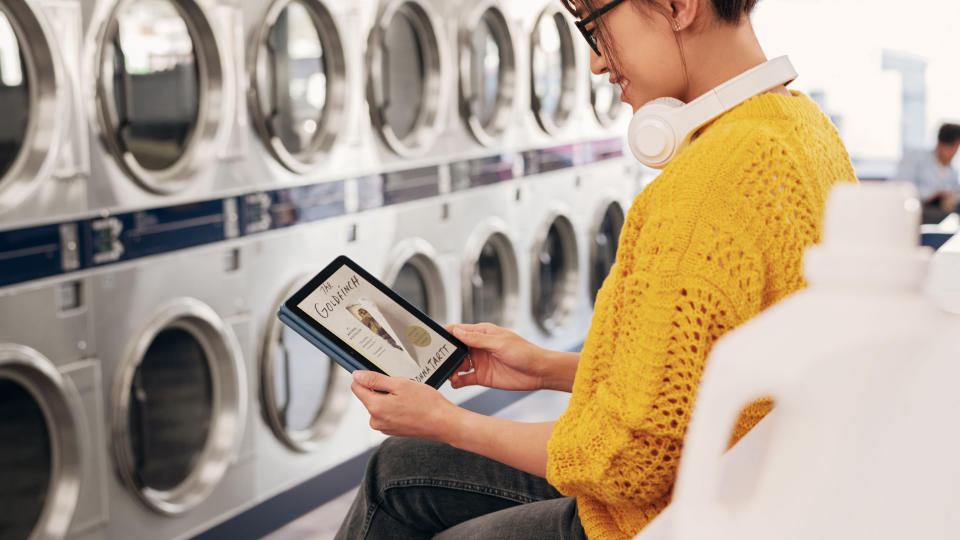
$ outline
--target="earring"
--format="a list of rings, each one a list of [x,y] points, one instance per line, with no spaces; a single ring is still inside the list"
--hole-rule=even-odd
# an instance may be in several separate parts
[[[674,18],[673,20],[675,33],[676,32],[680,32],[680,24],[678,20]]]

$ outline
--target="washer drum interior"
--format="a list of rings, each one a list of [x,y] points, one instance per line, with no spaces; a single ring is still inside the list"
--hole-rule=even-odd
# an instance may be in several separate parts
[[[590,287],[591,299],[595,301],[597,295],[605,280],[615,263],[621,230],[625,222],[625,213],[622,206],[617,202],[609,200],[599,207],[591,229],[590,260]]]
[[[543,330],[551,334],[564,325],[576,308],[579,277],[578,249],[575,230],[569,219],[563,215],[558,214],[553,216],[541,230],[537,237],[532,255],[532,305],[534,318]]]
[[[164,514],[179,514],[197,506],[209,496],[224,475],[240,439],[246,416],[247,396],[242,354],[233,330],[208,306],[194,299],[177,299],[161,308],[131,344],[114,382],[112,420],[113,450],[121,480],[150,508]]]

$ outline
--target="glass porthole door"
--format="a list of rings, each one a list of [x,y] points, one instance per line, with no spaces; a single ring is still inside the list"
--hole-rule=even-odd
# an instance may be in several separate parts
[[[428,11],[422,4],[411,0],[403,1],[396,0],[385,6],[371,35],[368,50],[368,100],[373,123],[384,141],[396,154],[403,156],[421,155],[432,147],[439,135],[440,114],[444,93],[439,39]]]
[[[531,102],[535,116],[542,129],[549,134],[555,134],[567,124],[572,114],[577,74],[573,43],[568,21],[559,9],[548,8],[538,19],[531,38]]]
[[[345,59],[339,31],[331,14],[322,3],[314,0],[281,0],[271,5],[264,24],[257,34],[251,53],[251,112],[258,132],[275,159],[293,172],[306,173],[321,165],[325,156],[331,151],[343,126],[347,91]]]
[[[476,139],[483,144],[491,144],[501,136],[509,124],[514,101],[514,94],[516,79],[516,65],[515,52],[511,35],[506,19],[498,8],[491,6],[468,19],[461,30],[460,64],[461,114]]]
[[[222,117],[223,91],[223,68],[213,30],[204,12],[194,0],[120,0],[102,31],[97,68],[97,110],[103,142],[127,174],[146,190],[160,194],[175,193],[188,187],[194,179],[190,176],[211,159],[209,146],[215,141]]]
[[[534,246],[533,256],[532,297],[534,317],[544,331],[551,333],[564,325],[576,306],[578,279],[578,255],[576,235],[572,223],[564,215],[555,216],[541,231]]]

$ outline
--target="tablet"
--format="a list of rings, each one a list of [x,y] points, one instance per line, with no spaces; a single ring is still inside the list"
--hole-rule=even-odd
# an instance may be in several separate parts
[[[439,388],[462,363],[468,352],[468,347],[349,258],[341,255],[283,303],[278,318],[350,372],[358,369],[376,371],[392,376],[404,377]]]

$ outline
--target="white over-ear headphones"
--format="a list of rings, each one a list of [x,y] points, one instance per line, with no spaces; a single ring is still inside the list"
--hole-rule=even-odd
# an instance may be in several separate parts
[[[653,100],[639,109],[631,121],[628,131],[628,143],[635,157],[642,163],[650,167],[660,169],[664,167],[690,144],[691,137],[699,128],[748,99],[794,80],[798,76],[788,57],[782,56],[759,65],[726,82],[687,104],[673,98],[661,98]]]

